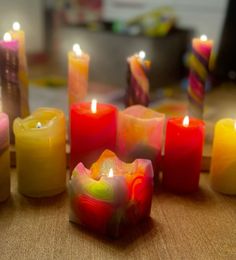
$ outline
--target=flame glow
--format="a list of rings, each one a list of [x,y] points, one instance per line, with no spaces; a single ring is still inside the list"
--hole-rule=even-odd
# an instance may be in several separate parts
[[[42,126],[42,125],[39,121],[36,125],[36,128],[41,128]]]
[[[140,59],[143,59],[141,60],[145,59],[146,55],[146,53],[142,50],[141,50],[138,55]]]
[[[184,127],[188,127],[189,125],[189,116],[185,116],[183,120],[183,125]]]
[[[97,100],[96,99],[92,99],[91,106],[91,112],[95,114],[97,111]]]
[[[203,41],[207,41],[208,37],[204,34],[202,36],[201,34],[200,40]]]
[[[114,175],[112,167],[109,171],[108,176],[110,178],[112,178]]]
[[[78,57],[82,55],[82,51],[80,45],[77,43],[73,45],[73,50],[76,55],[77,57],[78,55]]]
[[[4,41],[8,42],[12,40],[12,38],[11,34],[7,32],[7,33],[4,34],[3,39]]]
[[[236,120],[234,123],[234,128],[236,131]]]
[[[19,21],[18,23],[17,21],[13,23],[12,27],[14,31],[19,31],[21,27]]]

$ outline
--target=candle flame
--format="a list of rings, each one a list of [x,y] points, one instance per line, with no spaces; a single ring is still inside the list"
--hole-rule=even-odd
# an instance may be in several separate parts
[[[203,41],[207,41],[208,38],[207,35],[203,34],[202,36],[201,34],[200,40]]]
[[[78,57],[82,55],[82,51],[80,45],[77,43],[73,45],[73,50],[76,55],[77,57],[78,55]]]
[[[114,175],[113,170],[111,167],[108,174],[109,179],[110,177],[111,179]]]
[[[142,50],[141,50],[138,55],[140,59],[143,59],[141,60],[145,59],[146,55],[146,53]]]
[[[185,116],[183,120],[183,125],[184,127],[188,127],[189,125],[189,116]]]
[[[42,125],[39,121],[36,125],[36,128],[40,129],[42,126]]]
[[[234,128],[236,131],[236,120],[234,123]]]
[[[95,114],[97,111],[97,100],[96,99],[92,99],[91,106],[91,112]]]
[[[3,39],[4,41],[8,42],[12,40],[12,38],[11,34],[7,32],[7,33],[4,34]]]
[[[12,27],[14,31],[19,31],[21,27],[19,21],[18,23],[17,21],[13,23]]]

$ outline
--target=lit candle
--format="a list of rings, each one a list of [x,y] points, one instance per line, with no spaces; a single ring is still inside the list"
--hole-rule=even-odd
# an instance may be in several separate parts
[[[134,225],[148,217],[150,214],[153,190],[153,172],[151,160],[141,159],[137,159],[131,164],[127,164],[119,160],[113,152],[106,149],[97,162],[94,163],[90,169],[86,169],[82,163],[79,163],[74,170],[69,185],[71,206],[70,217],[70,221],[80,224],[96,232],[109,235],[113,237],[118,237],[129,225]]]
[[[30,197],[46,197],[55,195],[65,190],[66,182],[66,154],[65,150],[66,144],[65,138],[66,134],[65,119],[63,112],[53,108],[39,108],[30,116],[24,119],[17,118],[14,123],[14,131],[16,139],[16,154],[17,164],[18,186],[19,192]]]
[[[236,195],[236,121],[232,119],[223,119],[216,123],[214,137],[212,157],[210,176],[211,184],[214,190],[223,193],[231,195]]]
[[[9,142],[9,122],[8,117],[5,113],[0,113],[0,202],[1,202],[5,200],[9,197],[10,193],[10,163]]]
[[[127,162],[132,161],[137,158],[144,158],[152,160],[153,166],[156,171],[160,170],[161,154],[162,150],[163,138],[163,133],[165,121],[165,115],[157,112],[153,110],[140,105],[135,105],[127,108],[123,111],[119,112],[118,122],[117,141],[117,150],[119,157]]]
[[[14,137],[12,129],[12,125],[15,118],[21,115],[21,94],[19,80],[18,75],[19,71],[18,60],[18,42],[15,40],[13,40],[10,33],[5,33],[2,41],[0,41],[0,73],[1,89],[0,87],[2,102],[2,111],[8,114],[10,123],[10,137],[11,143],[14,143]]]
[[[73,45],[73,50],[68,53],[68,85],[69,105],[71,105],[80,102],[84,100],[87,94],[88,84],[88,79],[89,65],[90,59],[89,55],[83,52],[80,47],[78,43]]]
[[[116,143],[117,121],[117,108],[109,104],[101,104],[96,102],[98,101],[94,100],[90,102],[76,104],[71,106],[70,115],[70,119],[71,125],[70,129],[71,133],[71,169],[72,171],[79,161],[84,163],[86,167],[90,167],[92,163],[96,160],[105,149],[115,150]]]
[[[21,91],[21,117],[25,117],[29,115],[29,109],[28,90],[29,81],[28,78],[28,72],[26,55],[25,48],[25,32],[22,30],[19,22],[14,22],[12,26],[12,30],[10,32],[12,39],[17,40],[19,44],[19,76]]]
[[[196,38],[192,40],[192,54],[190,66],[189,82],[188,89],[189,104],[190,114],[195,117],[201,119],[203,116],[204,103],[205,93],[205,87],[209,72],[209,62],[212,50],[213,41],[207,39],[207,35],[201,35],[200,39]]]
[[[128,83],[126,97],[125,103],[127,107],[136,104],[140,104],[146,106],[148,106],[149,102],[149,82],[148,75],[147,75],[150,68],[150,62],[149,60],[145,60],[146,55],[144,51],[141,51],[137,54],[135,54],[127,59],[128,65]]]
[[[178,193],[182,193],[193,192],[197,190],[199,185],[199,181],[201,166],[202,154],[204,142],[204,122],[198,119],[190,118],[187,116],[184,118],[177,118],[169,119],[167,123],[166,135],[165,148],[164,163],[163,176],[163,183],[166,188],[170,190]]]

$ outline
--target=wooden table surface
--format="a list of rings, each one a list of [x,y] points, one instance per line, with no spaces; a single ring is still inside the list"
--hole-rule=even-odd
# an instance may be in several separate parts
[[[16,187],[16,178],[15,170],[12,170],[12,197],[4,203],[0,204],[0,259],[35,259],[106,259],[212,259],[236,259],[236,197],[225,196],[212,191],[209,185],[208,174],[201,174],[200,189],[198,193],[185,196],[178,196],[164,191],[157,185],[153,200],[151,218],[146,222],[131,230],[123,237],[117,240],[112,240],[94,235],[68,221],[68,198],[66,193],[53,198],[43,199],[29,199],[18,194]]]

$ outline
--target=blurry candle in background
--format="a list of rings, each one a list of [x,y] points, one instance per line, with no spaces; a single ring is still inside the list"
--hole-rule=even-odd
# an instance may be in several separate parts
[[[13,39],[18,41],[19,47],[19,77],[21,92],[21,117],[25,117],[29,115],[29,96],[28,91],[29,93],[28,86],[29,88],[28,72],[27,61],[25,47],[25,34],[23,30],[21,30],[21,27],[19,22],[14,22],[12,26],[12,31],[11,29],[10,33]]]
[[[68,88],[69,102],[69,106],[76,103],[80,102],[84,100],[87,94],[88,84],[88,78],[89,66],[90,58],[88,54],[84,53],[81,49],[79,44],[74,44],[73,46],[73,50],[68,53]]]
[[[77,104],[72,105],[70,111],[70,128],[71,136],[70,134],[71,146],[71,172],[79,162],[82,162],[86,167],[90,167],[93,162],[98,159],[100,155],[105,149],[109,149],[115,151],[116,142],[117,122],[117,108],[112,105],[108,104],[99,104],[96,100],[92,100],[92,102],[85,102]]]
[[[160,170],[161,156],[163,141],[164,130],[165,120],[165,115],[157,112],[153,110],[140,105],[135,105],[129,107],[124,110],[119,112],[118,122],[117,139],[117,152],[119,157],[126,162],[130,162],[137,158],[144,158],[152,160],[153,166],[155,171]]]
[[[8,114],[10,123],[10,137],[11,143],[14,143],[14,137],[12,128],[13,122],[15,118],[21,116],[21,92],[19,80],[19,63],[18,52],[19,50],[18,41],[12,39],[11,33],[5,33],[2,41],[0,41],[0,75],[1,89],[0,87],[1,95],[0,93],[1,99],[1,103],[2,111]]]
[[[211,55],[213,44],[213,40],[208,40],[206,35],[202,35],[199,40],[199,38],[193,39],[192,44],[192,56],[190,62],[190,69],[188,86],[189,108],[189,112],[191,116],[201,119],[203,118],[204,103],[205,95],[205,90],[206,82],[208,78],[209,74],[209,62]]]
[[[230,195],[236,195],[236,121],[232,119],[223,119],[218,121],[215,127],[215,131],[213,144],[212,161],[211,163],[210,178],[213,189],[219,192]]]
[[[137,159],[133,163],[127,164],[118,159],[114,153],[106,149],[97,161],[93,163],[92,167],[88,169],[80,162],[74,169],[69,185],[70,199],[70,220],[98,233],[107,234],[113,237],[117,237],[126,229],[132,225],[136,225],[150,215],[153,191],[153,172],[151,160]]]
[[[149,60],[145,60],[146,55],[144,51],[141,51],[137,54],[135,54],[127,59],[128,65],[128,71],[127,80],[128,78],[127,86],[127,90],[125,100],[125,105],[128,106],[139,104],[144,106],[148,106],[150,100],[149,93],[149,84],[148,73],[150,69],[150,62]]]
[[[52,108],[39,108],[30,116],[24,119],[17,118],[14,123],[14,131],[16,138],[16,159],[17,167],[18,189],[20,193],[30,197],[46,197],[55,195],[65,190],[66,184],[66,134],[65,117],[62,111]]]
[[[198,190],[201,166],[202,154],[204,142],[204,123],[203,121],[186,116],[185,118],[174,118],[168,120],[166,130],[165,151],[163,173],[163,184],[168,190],[179,193],[184,193],[193,192]]]
[[[0,202],[5,200],[9,197],[10,193],[10,161],[9,142],[9,123],[8,116],[4,113],[0,113]]]

